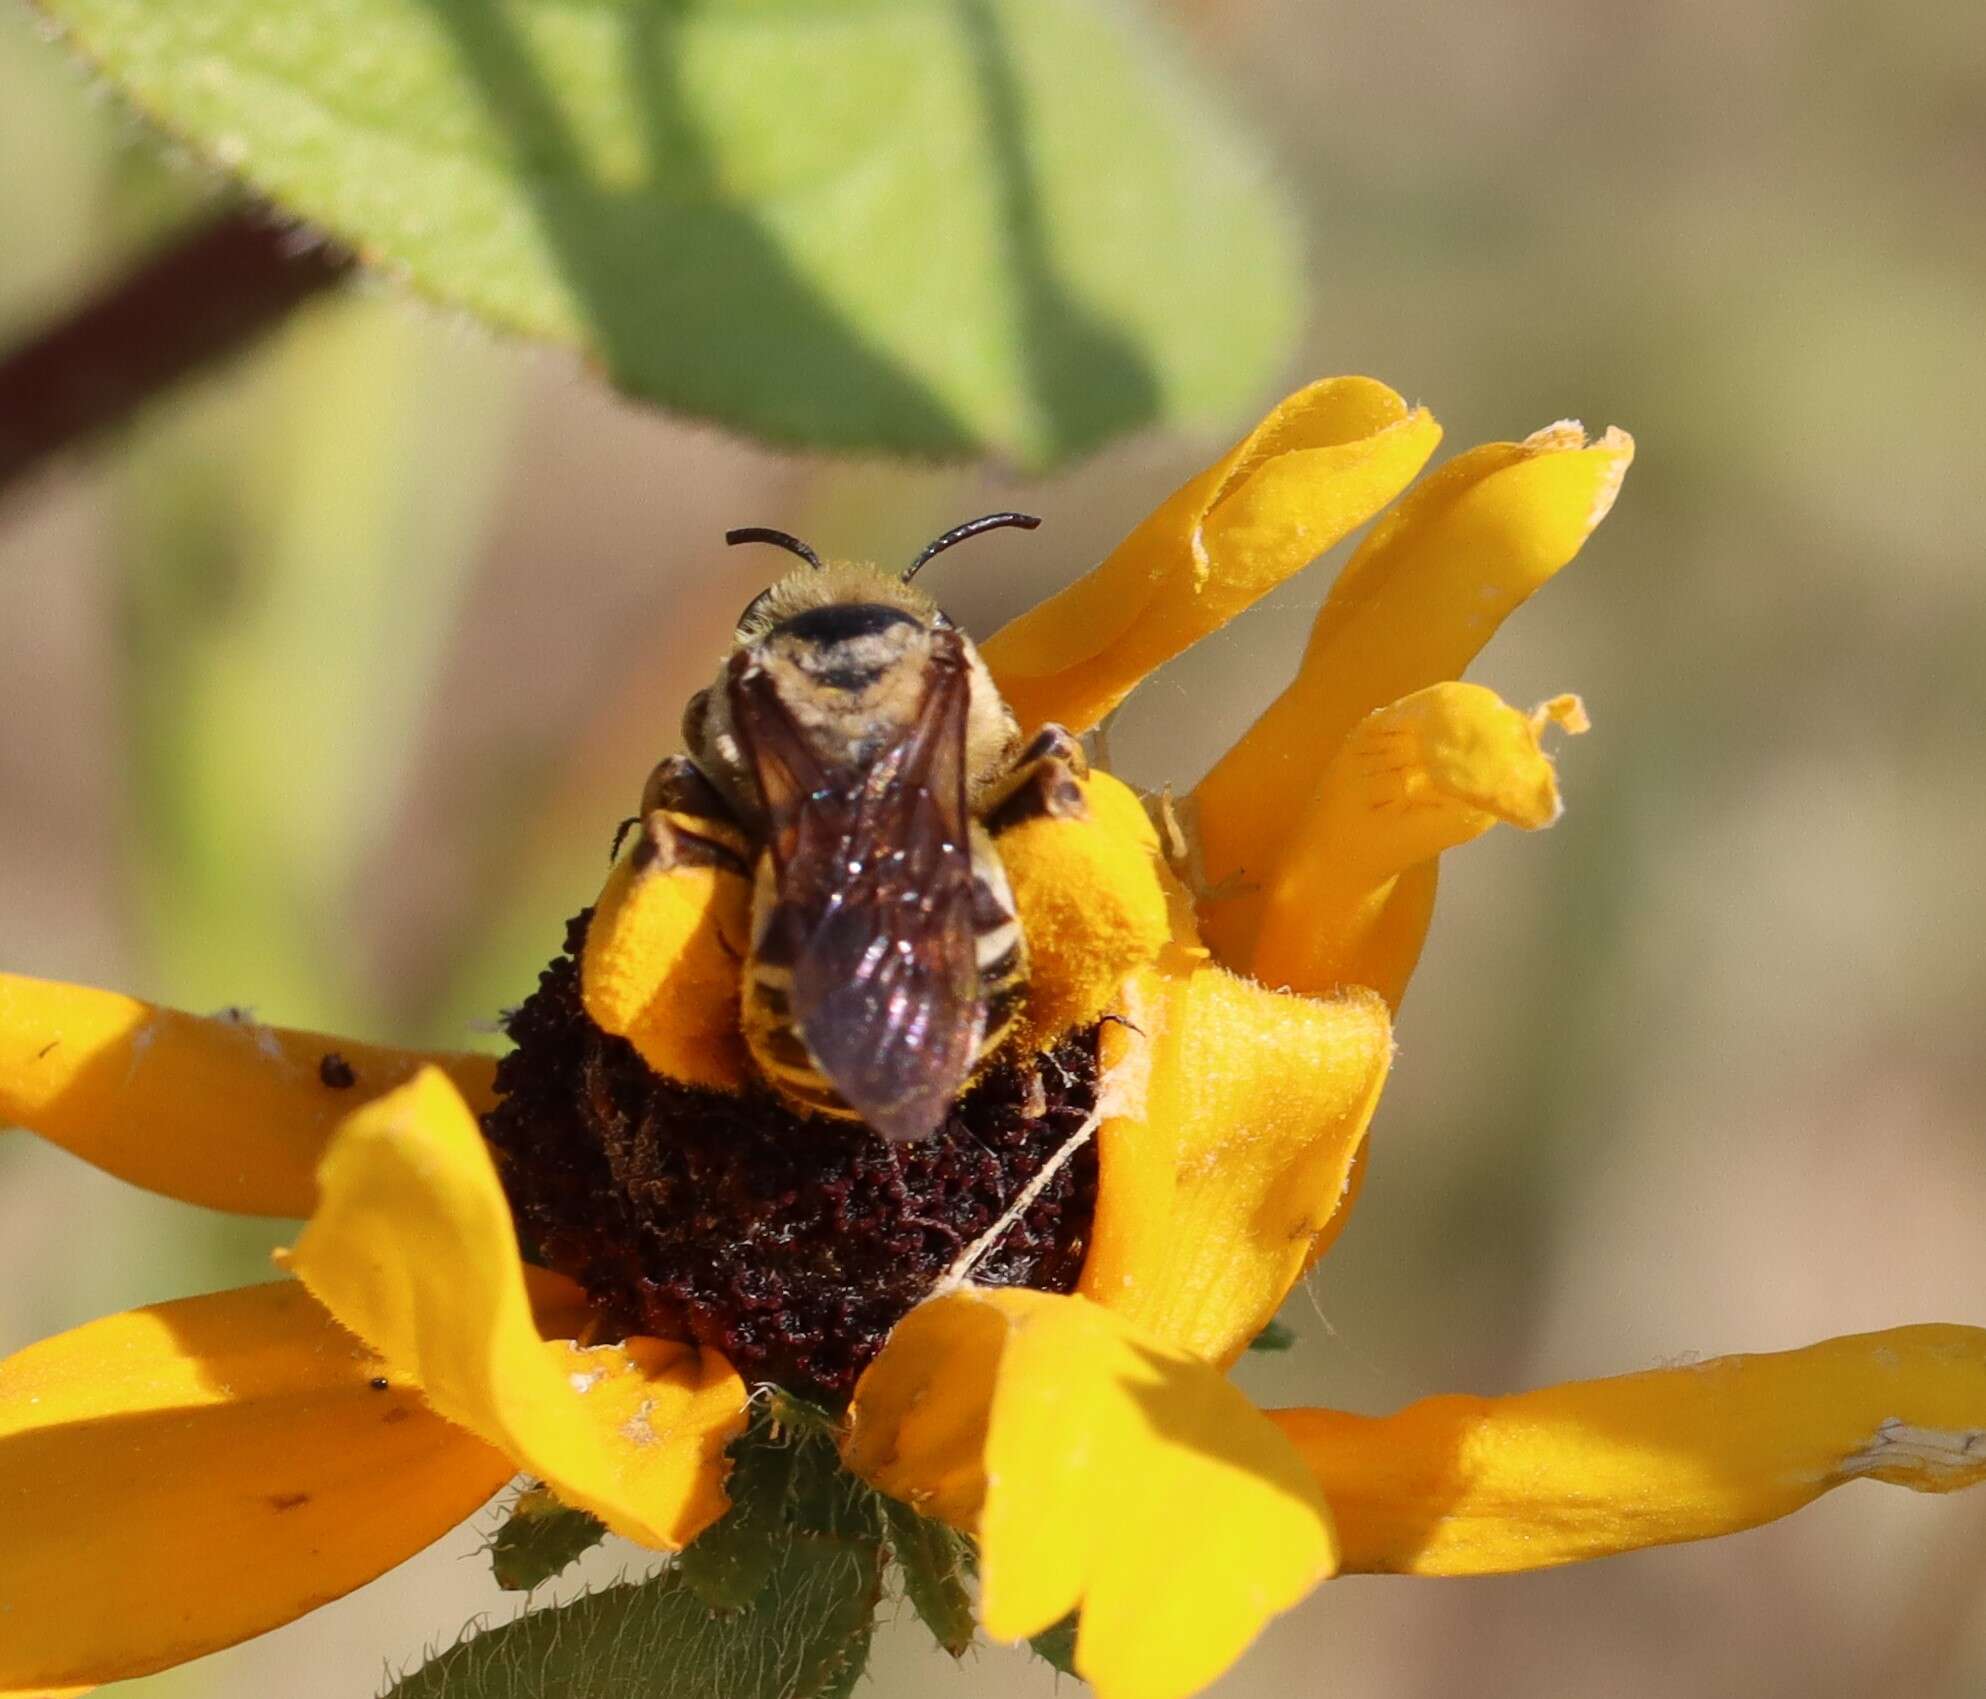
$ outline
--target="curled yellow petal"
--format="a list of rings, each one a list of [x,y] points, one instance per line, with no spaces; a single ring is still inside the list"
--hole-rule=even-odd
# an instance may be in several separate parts
[[[1080,1292],[1154,1337],[1215,1363],[1230,1362],[1273,1315],[1338,1212],[1391,1060],[1390,1022],[1384,1002],[1364,989],[1327,1001],[1278,993],[1220,970],[1173,957],[1128,985],[1120,1023],[1106,1029],[1106,1116],[1098,1131],[1101,1190]]]
[[[1439,1575],[1479,1574],[1542,1568],[1649,1546],[1728,1534],[1785,1516],[1835,1487],[1862,1478],[1942,1493],[1986,1482],[1986,1329],[1924,1325],[1835,1339],[1796,1351],[1725,1357],[1689,1366],[1556,1386],[1505,1398],[1436,1397],[1376,1419],[1316,1409],[1271,1412],[1317,1475],[1340,1531],[1344,1569]]]
[[[748,1064],[740,1026],[740,967],[748,940],[751,899],[744,842],[728,829],[685,815],[656,811],[640,824],[635,841],[610,874],[594,909],[582,958],[582,996],[587,1013],[604,1031],[626,1037],[657,1073],[689,1084],[734,1090],[746,1076]]]
[[[350,1118],[334,1138],[320,1170],[321,1207],[289,1258],[299,1277],[335,1316],[417,1386],[434,1410],[502,1450],[572,1505],[592,1511],[618,1533],[653,1548],[679,1549],[724,1511],[725,1447],[745,1426],[745,1387],[718,1354],[646,1338],[591,1348],[540,1336],[505,1197],[475,1122],[444,1077],[428,1072]]]
[[[1286,855],[1298,824],[1289,799],[1309,796],[1346,735],[1369,713],[1426,685],[1458,677],[1508,614],[1568,562],[1610,509],[1632,457],[1632,439],[1612,429],[1591,445],[1576,425],[1556,425],[1519,443],[1489,444],[1458,457],[1429,477],[1377,524],[1340,575],[1316,621],[1297,677],[1195,790],[1194,801],[1209,884],[1256,887],[1203,906],[1202,923],[1223,961],[1250,961],[1266,901],[1263,883]]]
[[[1288,397],[1222,459],[1179,489],[1092,572],[1006,626],[982,646],[982,654],[1025,729],[1056,720],[1078,733],[1096,724],[1151,671],[1221,626],[1371,517],[1412,481],[1441,435],[1432,417],[1370,378],[1323,379]]]
[[[980,1553],[982,1622],[996,1639],[1014,1640],[1041,1631],[1080,1607],[1075,1666],[1103,1699],[1184,1699],[1225,1671],[1269,1620],[1333,1571],[1334,1552],[1328,1516],[1294,1448],[1212,1367],[1078,1298],[1008,1289],[960,1292],[925,1303],[902,1322],[856,1389],[846,1454],[851,1467],[891,1493],[976,1530]]]
[[[491,1103],[495,1060],[470,1054],[430,1055],[258,1024],[245,1016],[198,1017],[105,990],[0,973],[0,1125],[23,1126],[122,1180],[182,1201],[247,1214],[304,1217],[315,1206],[315,1168],[333,1127],[360,1103],[403,1084],[422,1066],[439,1066],[479,1109]]]
[[[1253,972],[1262,982],[1315,993],[1346,985],[1370,985],[1395,1005],[1417,961],[1431,904],[1432,879],[1411,882],[1400,898],[1401,876],[1504,822],[1529,830],[1551,825],[1561,811],[1555,775],[1539,739],[1546,724],[1585,730],[1585,715],[1577,697],[1559,697],[1532,714],[1520,713],[1480,685],[1446,682],[1428,687],[1366,717],[1344,740],[1304,810],[1287,854],[1270,879]]]
[[[117,1314],[32,1346],[0,1364],[0,1692],[43,1693],[135,1676],[181,1662],[278,1626],[386,1572],[474,1512],[514,1471],[505,1456],[439,1418],[340,1327],[295,1282],[285,1281]]]
[[[1028,1044],[1035,1049],[1047,1049],[1069,1031],[1094,1023],[1111,1004],[1127,973],[1155,959],[1170,939],[1169,909],[1156,837],[1134,794],[1110,775],[1097,772],[1081,783],[1086,811],[1081,817],[1043,815],[1002,833],[997,846],[1011,884],[1030,959],[1027,1006]]]

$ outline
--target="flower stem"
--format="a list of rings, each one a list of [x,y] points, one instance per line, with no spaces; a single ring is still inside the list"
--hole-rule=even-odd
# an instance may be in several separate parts
[[[0,358],[0,494],[32,467],[122,421],[147,401],[207,364],[235,353],[278,324],[295,306],[346,278],[354,264],[346,253],[272,223],[267,215],[251,208],[233,210],[204,222],[148,256],[70,313],[42,327]]]

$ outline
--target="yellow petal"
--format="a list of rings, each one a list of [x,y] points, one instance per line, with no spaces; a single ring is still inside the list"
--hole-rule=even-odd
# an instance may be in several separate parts
[[[898,1328],[856,1389],[847,1454],[850,1466],[896,1496],[975,1528],[980,1552],[982,1622],[997,1640],[1036,1634],[1081,1607],[1075,1665],[1103,1699],[1183,1699],[1226,1670],[1266,1623],[1333,1570],[1330,1520],[1294,1449],[1217,1371],[1080,1299],[1007,1288],[956,1293],[921,1305]]]
[[[27,1348],[0,1366],[0,1691],[37,1693],[129,1677],[184,1661],[282,1624],[382,1574],[467,1517],[514,1472],[507,1458],[433,1415],[406,1384],[374,1385],[388,1371],[293,1282],[285,1281],[115,1315]]]
[[[1986,1329],[1928,1324],[1843,1338],[1788,1352],[1726,1357],[1695,1365],[1552,1387],[1506,1398],[1437,1397],[1377,1419],[1313,1409],[1271,1412],[1315,1471],[1339,1526],[1345,1569],[1455,1576],[1541,1568],[1640,1548],[1737,1532],[1783,1516],[1847,1481],[1871,1479],[1936,1493],[1986,1482]]]
[[[1330,1001],[1277,993],[1214,968],[1185,966],[1174,960],[1127,987],[1124,1021],[1106,1028],[1107,1116],[1098,1130],[1101,1191],[1080,1292],[1155,1337],[1214,1363],[1231,1362],[1271,1317],[1307,1264],[1315,1241],[1337,1214],[1391,1060],[1390,1022],[1383,1001],[1364,989]]]
[[[1354,984],[1374,987],[1395,1006],[1416,963],[1431,908],[1432,878],[1410,882],[1406,896],[1399,895],[1401,876],[1504,821],[1528,830],[1549,826],[1561,812],[1555,775],[1539,741],[1548,723],[1584,731],[1587,723],[1577,697],[1560,697],[1527,716],[1478,685],[1448,682],[1428,687],[1366,717],[1344,741],[1303,812],[1289,851],[1269,881],[1265,913],[1254,960],[1254,976],[1266,983],[1314,993]]]
[[[1632,439],[1613,429],[1589,447],[1577,426],[1560,424],[1515,444],[1491,444],[1460,456],[1427,479],[1375,527],[1340,576],[1316,621],[1297,677],[1193,793],[1208,882],[1215,887],[1231,880],[1257,889],[1204,906],[1202,919],[1221,960],[1250,961],[1266,898],[1261,886],[1285,857],[1297,824],[1290,798],[1308,796],[1349,731],[1370,712],[1426,685],[1458,677],[1508,614],[1568,562],[1611,507],[1632,457]]]
[[[351,1117],[336,1135],[320,1169],[320,1209],[289,1258],[296,1272],[334,1315],[418,1386],[435,1410],[503,1450],[572,1505],[590,1510],[617,1532],[653,1548],[678,1549],[724,1510],[724,1448],[745,1426],[745,1388],[718,1354],[646,1338],[591,1349],[540,1336],[502,1189],[475,1123],[445,1078],[425,1071],[406,1087]]]
[[[1112,1003],[1127,973],[1155,959],[1170,939],[1171,920],[1156,836],[1136,796],[1112,776],[1097,771],[1081,784],[1087,813],[1082,817],[1041,816],[1006,831],[998,840],[999,855],[1009,877],[1029,955],[1026,1043],[1033,1049],[1047,1049],[1068,1032],[1095,1022]]]
[[[1079,732],[1096,724],[1150,672],[1214,630],[1313,560],[1391,501],[1421,469],[1441,435],[1431,416],[1372,379],[1349,377],[1318,381],[1286,399],[1225,457],[1178,490],[1091,573],[997,632],[981,652],[1025,729],[1053,720]]]
[[[1361,1140],[1346,1178],[1338,1204],[1309,1247],[1301,1274],[1307,1274],[1327,1255],[1342,1233],[1361,1195],[1369,1167],[1371,1144],[1369,1140]]]
[[[595,906],[582,958],[582,996],[588,1015],[605,1031],[626,1037],[655,1071],[676,1080],[719,1089],[735,1089],[747,1075],[748,1064],[740,1026],[740,967],[748,941],[751,894],[741,868],[743,842],[713,823],[659,811],[642,824],[634,843],[612,872]],[[724,834],[724,844],[711,843],[712,832]]]
[[[182,1201],[249,1214],[304,1217],[315,1206],[315,1167],[335,1123],[361,1103],[403,1083],[423,1066],[439,1066],[478,1109],[492,1103],[493,1059],[469,1054],[429,1055],[257,1024],[243,1016],[198,1017],[103,990],[0,973],[0,1125],[22,1125],[121,1179]]]

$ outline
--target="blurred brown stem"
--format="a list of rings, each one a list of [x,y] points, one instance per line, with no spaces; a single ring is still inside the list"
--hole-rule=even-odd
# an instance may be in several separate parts
[[[342,280],[353,267],[348,255],[319,243],[301,243],[295,230],[280,228],[250,209],[213,218],[145,258],[63,318],[44,326],[0,358],[0,493],[35,465],[122,421],[143,404],[201,367],[244,348],[280,322],[295,306]]]

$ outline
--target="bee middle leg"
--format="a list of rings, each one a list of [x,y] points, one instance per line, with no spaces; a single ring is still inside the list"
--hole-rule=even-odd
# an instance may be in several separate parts
[[[1044,817],[1082,819],[1088,812],[1079,783],[1089,774],[1089,763],[1077,739],[1060,725],[1052,723],[1044,726],[1021,752],[1011,773],[994,788],[981,814],[986,827],[995,837],[1027,821]]]

